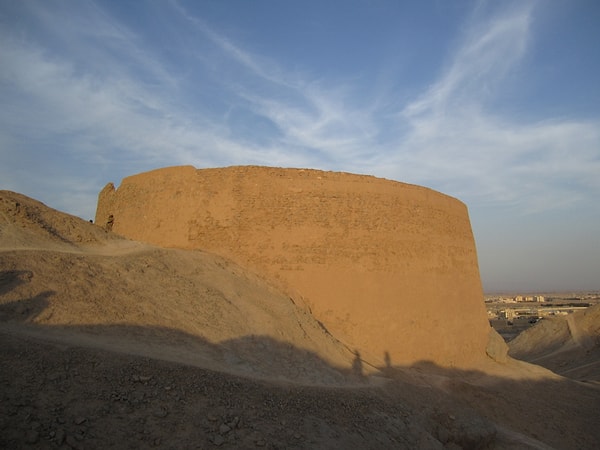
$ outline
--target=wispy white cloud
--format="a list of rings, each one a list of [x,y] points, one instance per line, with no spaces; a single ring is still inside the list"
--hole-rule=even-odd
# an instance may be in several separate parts
[[[278,144],[300,149],[306,153],[307,158],[312,154],[318,154],[321,161],[312,161],[316,164],[334,166],[346,166],[359,158],[367,156],[374,151],[372,143],[378,129],[371,114],[358,108],[344,106],[345,92],[326,91],[318,86],[307,86],[301,92],[302,104],[289,103],[276,98],[260,97],[249,94],[244,95],[251,103],[256,112],[269,119],[282,133]]]
[[[251,54],[199,21],[197,25],[226,55],[266,84],[258,93],[240,83],[230,87],[253,113],[265,117],[279,129],[281,135],[271,142],[271,153],[297,151],[291,162],[321,167],[371,173],[431,186],[476,204],[525,206],[529,210],[540,210],[573,204],[597,187],[595,179],[588,175],[598,169],[598,123],[573,120],[550,120],[542,116],[538,122],[524,123],[494,114],[490,105],[501,96],[504,79],[522,62],[527,53],[534,11],[534,2],[519,2],[497,11],[476,11],[438,80],[399,111],[395,125],[402,133],[390,126],[388,103],[377,98],[368,104],[357,101],[357,86],[329,80],[317,80],[289,73],[272,62]]]
[[[203,106],[203,98],[190,98],[195,91],[210,91],[209,87],[196,87],[186,73],[178,74],[143,38],[90,2],[75,11],[83,20],[76,20],[42,3],[31,7],[38,21],[63,44],[57,52],[34,38],[22,39],[6,30],[0,35],[1,72],[0,144],[21,145],[22,158],[28,158],[26,145],[50,151],[62,146],[68,159],[85,159],[88,165],[96,165],[102,183],[112,171],[117,177],[164,165],[191,164],[202,167],[235,164],[260,164],[312,167],[368,173],[430,186],[461,198],[471,204],[520,205],[544,209],[570,204],[598,190],[600,136],[598,123],[544,118],[527,124],[492,112],[491,105],[502,93],[503,81],[527,54],[534,11],[530,3],[518,3],[502,11],[475,13],[437,80],[400,107],[392,91],[386,100],[379,85],[372,88],[379,94],[371,99],[351,80],[330,80],[297,71],[251,52],[172,1],[171,5],[185,32],[198,37],[203,53],[191,44],[176,49],[182,54],[195,58],[193,69],[219,89],[218,107]],[[261,136],[238,129],[231,118],[231,111],[240,111],[250,120],[262,120],[274,130]]]
[[[272,150],[262,149],[269,154],[275,149],[280,152],[295,152],[295,158],[282,158],[300,165],[326,166],[330,168],[343,167],[360,156],[372,155],[373,149],[369,144],[377,132],[377,127],[373,122],[372,111],[362,105],[349,105],[356,89],[337,80],[335,87],[330,83],[312,78],[308,75],[287,70],[269,59],[253,54],[214,30],[202,20],[190,14],[179,4],[175,3],[179,13],[222,51],[223,55],[243,68],[246,74],[229,83],[228,87],[234,94],[236,99],[255,114],[269,120],[281,134],[271,142]],[[259,85],[241,81],[253,76],[260,81]]]
[[[599,171],[600,124],[596,122],[540,118],[538,122],[523,123],[509,117],[498,116],[491,111],[490,104],[502,94],[502,84],[506,75],[520,63],[527,50],[533,11],[532,4],[523,2],[515,7],[475,21],[468,29],[445,70],[437,81],[402,110],[400,121],[409,124],[409,130],[399,144],[396,152],[386,155],[399,167],[390,171],[416,182],[425,183],[479,205],[517,205],[526,210],[544,210],[573,204],[599,188],[597,181],[589,175]]]
[[[284,73],[281,67],[267,58],[254,54],[243,48],[224,35],[217,32],[202,19],[188,12],[178,1],[174,0],[171,4],[181,17],[190,24],[192,28],[199,32],[212,42],[222,53],[225,57],[231,59],[244,68],[246,72],[276,86],[293,89],[299,88],[303,83],[301,78],[294,77],[289,73]],[[203,56],[196,54],[202,60]]]
[[[161,64],[159,58],[154,58],[136,44],[135,39],[106,23],[101,14],[89,28],[97,30],[92,34],[87,27],[80,30],[69,29],[70,38],[76,40],[86,34],[92,41],[67,55],[52,52],[35,41],[26,41],[4,33],[0,43],[0,59],[5,69],[0,72],[0,80],[6,88],[2,90],[4,108],[0,114],[4,134],[14,134],[20,130],[21,136],[33,140],[55,141],[56,145],[67,144],[76,153],[88,152],[88,157],[109,160],[127,155],[131,158],[145,161],[144,166],[205,160],[215,163],[220,159],[212,156],[215,152],[224,160],[231,158],[243,149],[226,135],[230,132],[208,118],[188,115],[185,105],[178,102],[177,82]],[[118,54],[97,50],[106,47],[104,37],[108,34],[118,40]],[[95,48],[95,56],[101,59],[89,65],[80,66],[80,59],[92,53]],[[61,30],[61,17],[45,17],[48,12],[44,10],[44,18],[57,24],[57,30]]]
[[[423,94],[416,100],[407,105],[403,112],[409,118],[416,118],[420,114],[437,114],[442,120],[447,115],[457,114],[454,108],[476,107],[489,98],[494,96],[495,91],[502,79],[522,58],[526,50],[529,36],[533,3],[523,2],[516,8],[501,12],[491,17],[474,17],[443,75]]]
[[[0,60],[7,69],[0,71],[0,82],[3,86],[1,95],[3,107],[0,111],[1,138],[0,159],[4,167],[2,177],[4,187],[28,193],[36,186],[45,201],[56,200],[53,206],[76,213],[84,217],[92,215],[98,188],[108,181],[117,181],[124,176],[157,167],[176,164],[221,165],[225,162],[232,163],[239,155],[252,150],[241,145],[229,136],[229,131],[217,123],[199,118],[190,118],[166,96],[138,83],[131,75],[116,72],[111,77],[98,77],[93,72],[81,73],[68,60],[55,56],[48,56],[40,46],[3,39],[0,45]],[[86,191],[87,207],[82,200],[78,206],[67,197],[78,196]],[[96,183],[93,188],[86,187],[90,179]],[[63,191],[51,198],[52,192]]]

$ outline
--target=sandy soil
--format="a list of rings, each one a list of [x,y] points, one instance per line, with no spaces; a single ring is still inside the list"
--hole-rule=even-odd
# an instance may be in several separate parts
[[[129,241],[76,218],[68,216],[18,194],[0,192],[0,448],[214,448],[598,448],[600,391],[595,383],[574,381],[530,364],[510,359],[504,365],[490,360],[469,371],[440,367],[425,361],[409,366],[370,366],[282,292],[273,288],[258,276],[222,258],[199,251],[168,250]]]
[[[600,305],[595,305],[585,310],[577,311],[566,316],[557,316],[543,319],[533,327],[525,331],[509,343],[510,354],[517,358],[543,366],[557,373],[573,379],[600,383]]]

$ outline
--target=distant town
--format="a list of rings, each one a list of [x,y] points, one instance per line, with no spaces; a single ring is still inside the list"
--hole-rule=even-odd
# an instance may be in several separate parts
[[[587,308],[600,302],[600,292],[587,292],[583,293],[513,294],[514,295],[494,294],[484,296],[489,322],[501,335],[508,342],[521,332],[541,320],[554,316],[567,315],[575,311]]]

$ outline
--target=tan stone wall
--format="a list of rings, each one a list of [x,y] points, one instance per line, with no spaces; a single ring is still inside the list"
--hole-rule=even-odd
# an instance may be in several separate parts
[[[200,170],[187,166],[162,169],[125,178],[117,191],[110,183],[99,195],[96,223],[103,224],[113,215],[112,230],[127,237],[163,246],[206,250],[226,257],[261,274],[290,293],[296,301],[302,300],[329,331],[374,364],[383,364],[387,353],[393,366],[427,359],[443,366],[468,366],[485,355],[489,327],[484,306],[475,246],[466,206],[458,200],[426,188],[367,176],[310,170],[257,167],[236,167]]]

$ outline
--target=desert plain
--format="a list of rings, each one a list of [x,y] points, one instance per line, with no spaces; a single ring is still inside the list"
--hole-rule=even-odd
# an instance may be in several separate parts
[[[136,207],[151,212],[151,224],[138,210],[100,199],[95,224],[71,216],[18,193],[0,190],[0,447],[5,448],[366,448],[469,448],[594,449],[600,444],[600,309],[596,307],[537,324],[508,344],[488,326],[467,212],[459,202],[428,191],[357,176],[300,171],[235,168],[222,173],[185,170],[184,177],[202,177],[202,187],[190,181],[179,194],[163,185],[179,185],[180,170],[161,172],[125,183],[137,198]],[[349,207],[361,203],[389,206],[405,211],[396,217]],[[186,197],[187,213],[151,209],[154,204],[180,207],[175,198]],[[293,210],[282,210],[282,185]],[[275,188],[271,193],[260,189],[265,176]],[[244,202],[251,182],[254,190],[251,208]],[[443,225],[430,227],[427,210]],[[271,216],[265,219],[264,199],[270,199]],[[401,272],[410,274],[411,283],[396,281]],[[453,291],[455,295],[437,296],[438,290]],[[413,254],[412,239],[423,254]],[[391,287],[379,286],[384,280],[393,280]],[[410,225],[399,230],[404,216]]]

